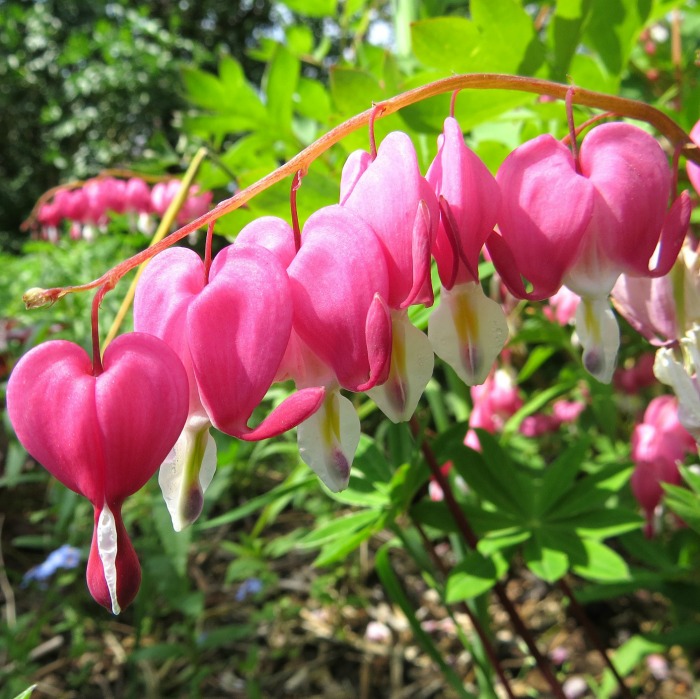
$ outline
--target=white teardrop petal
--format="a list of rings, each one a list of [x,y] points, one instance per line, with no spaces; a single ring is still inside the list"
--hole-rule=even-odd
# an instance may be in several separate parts
[[[584,297],[578,307],[576,313],[576,332],[583,349],[583,365],[589,373],[603,383],[610,383],[615,368],[620,339],[619,328],[607,297],[588,298]]]
[[[118,537],[115,520],[112,512],[105,502],[98,519],[97,532],[97,547],[111,601],[113,614],[118,615],[121,610],[117,596],[117,575],[116,564]]]
[[[507,340],[508,332],[507,322],[503,310],[500,305],[485,295],[480,284],[476,282],[469,282],[453,286],[451,290],[441,289],[440,303],[429,319],[428,336],[435,352],[440,358],[453,368],[460,378],[469,386],[481,384],[485,381],[494,362]]]
[[[408,421],[414,413],[421,395],[432,375],[434,366],[434,355],[432,346],[428,337],[411,323],[406,311],[392,310],[392,351],[390,373],[386,382],[367,391],[368,395],[373,399],[385,415],[395,423]]]
[[[215,442],[209,433],[210,422],[198,419],[187,423],[171,452],[160,467],[158,481],[175,530],[180,531],[195,521],[201,512],[203,504],[203,497],[213,478],[217,463]]]
[[[337,492],[347,487],[350,475],[350,469],[360,438],[360,422],[352,403],[335,389],[327,389],[326,397],[322,405],[316,413],[298,426],[297,436],[300,455],[302,459],[319,477],[324,484],[333,492]]]

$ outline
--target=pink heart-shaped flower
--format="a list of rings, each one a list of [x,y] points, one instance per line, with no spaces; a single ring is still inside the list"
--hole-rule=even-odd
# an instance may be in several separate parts
[[[30,454],[67,487],[88,498],[95,508],[95,533],[88,569],[89,586],[97,601],[116,612],[130,603],[137,591],[140,574],[138,563],[121,520],[120,509],[125,498],[140,489],[150,478],[171,449],[182,429],[188,412],[188,385],[185,370],[175,353],[159,338],[140,333],[122,335],[109,345],[103,358],[103,372],[95,377],[90,359],[81,347],[67,341],[51,341],[36,347],[22,358],[11,375],[7,391],[8,414],[20,441]],[[94,540],[98,533],[114,539],[114,550],[110,563]],[[99,533],[97,523],[103,514],[104,525]]]

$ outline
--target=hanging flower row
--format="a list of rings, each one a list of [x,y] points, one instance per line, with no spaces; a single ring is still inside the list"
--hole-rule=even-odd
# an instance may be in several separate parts
[[[457,120],[447,117],[433,162],[423,176],[410,138],[400,131],[389,134],[376,151],[351,153],[343,169],[338,203],[313,213],[300,232],[280,218],[264,217],[244,227],[233,244],[203,260],[192,250],[171,247],[155,256],[138,283],[134,305],[134,332],[116,338],[101,357],[96,329],[93,359],[73,343],[52,340],[32,350],[19,361],[10,378],[6,395],[10,420],[27,451],[66,486],[90,499],[96,515],[87,575],[89,589],[96,600],[116,614],[133,600],[140,583],[140,565],[120,517],[124,498],[140,489],[156,470],[176,530],[197,519],[217,462],[210,427],[244,440],[266,439],[298,426],[299,455],[333,492],[346,488],[360,433],[359,417],[341,390],[367,393],[392,422],[409,420],[432,373],[435,353],[470,386],[484,383],[508,337],[507,321],[501,306],[485,295],[477,271],[484,246],[508,289],[517,297],[536,301],[554,296],[564,285],[582,299],[575,316],[586,369],[604,383],[611,380],[620,336],[607,298],[621,274],[654,279],[670,272],[688,231],[691,203],[687,192],[673,197],[674,179],[666,154],[649,133],[626,122],[606,123],[590,129],[579,150],[543,134],[510,153],[495,177],[467,146]],[[250,418],[274,381],[293,380],[297,390],[254,427]],[[439,302],[430,317],[427,337],[409,321],[410,305],[433,306],[432,263],[440,280]]]

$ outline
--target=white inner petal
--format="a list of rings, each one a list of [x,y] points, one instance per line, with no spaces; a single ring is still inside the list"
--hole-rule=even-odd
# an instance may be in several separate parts
[[[111,600],[113,614],[118,615],[121,610],[117,596],[117,576],[116,563],[118,538],[115,520],[112,512],[105,503],[98,520],[97,533],[97,546]]]
[[[434,355],[432,346],[425,334],[412,325],[405,310],[401,311],[392,310],[392,352],[390,374],[386,382],[367,391],[368,395],[373,399],[385,415],[396,423],[409,420],[414,413],[421,395],[432,375],[434,364]]]

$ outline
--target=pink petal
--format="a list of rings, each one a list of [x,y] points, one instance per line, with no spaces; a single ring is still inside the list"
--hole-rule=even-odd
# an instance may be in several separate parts
[[[438,197],[444,197],[448,204],[455,224],[454,233],[458,242],[461,257],[465,260],[466,267],[461,264],[458,276],[452,281],[453,252],[443,217],[440,222],[433,252],[444,287],[450,289],[454,283],[474,281],[478,278],[472,272],[478,268],[479,254],[496,223],[500,206],[501,196],[498,184],[481,160],[465,144],[461,128],[456,120],[451,117],[446,119],[437,155],[425,176]]]
[[[105,462],[101,435],[97,423],[95,401],[95,378],[92,373],[92,363],[86,352],[80,347],[67,341],[58,340],[44,343],[34,348],[20,359],[10,377],[7,390],[7,406],[9,417],[18,438],[27,451],[55,477],[68,488],[87,497],[95,506],[101,506],[104,501]]]
[[[146,268],[137,286],[134,302],[134,329],[139,332],[144,332],[161,338],[176,352],[186,370],[188,376],[191,414],[203,414],[204,410],[201,404],[188,343],[186,320],[189,307],[205,287],[205,272],[202,260],[194,251],[184,248],[175,247],[164,251],[153,258]]]
[[[686,166],[689,179],[696,192],[700,195],[700,165],[690,161],[687,161]],[[696,145],[700,146],[700,119],[694,126],[689,135],[691,139]]]
[[[87,565],[86,578],[89,591],[93,598],[109,611],[117,614],[132,602],[139,590],[141,579],[141,568],[135,551],[124,525],[119,507],[113,513],[116,526],[117,541],[114,571],[116,577],[112,590],[106,578],[105,568],[98,549],[98,522],[102,508],[95,508],[93,536]],[[114,593],[116,600],[112,597]]]
[[[424,262],[424,250],[427,238],[428,248],[432,247],[438,220],[438,209],[436,197],[420,173],[414,146],[409,137],[401,132],[393,132],[382,141],[376,158],[359,177],[343,202],[343,207],[351,210],[371,226],[381,242],[386,258],[390,287],[387,303],[392,308],[406,307],[418,294],[418,290],[425,289],[426,282],[429,278],[429,268]],[[421,258],[417,261],[413,259],[414,249]],[[418,236],[422,239],[415,243],[414,236]],[[414,272],[420,273],[420,277],[414,277]]]
[[[263,216],[246,225],[236,237],[235,245],[239,247],[252,244],[266,248],[275,255],[285,268],[289,266],[296,253],[294,242],[294,235],[291,227],[285,220],[271,216]]]
[[[580,158],[582,174],[590,180],[602,197],[602,202],[596,205],[593,235],[606,255],[618,263],[632,265],[644,270],[656,246],[666,212],[672,178],[666,155],[653,137],[639,128],[626,123],[610,123],[596,127],[589,132],[581,145]]]
[[[499,226],[504,246],[498,238],[489,239],[489,248],[497,268],[512,293],[522,298],[541,299],[556,292],[561,285],[563,277],[578,255],[583,235],[592,217],[594,190],[589,181],[576,173],[574,161],[569,149],[549,135],[542,135],[522,145],[509,155],[500,168],[496,178],[502,193],[502,206],[499,218]],[[515,281],[520,273],[524,275],[534,287],[530,294],[523,296]],[[503,254],[505,245],[510,250],[511,260]]]
[[[210,271],[210,282],[192,303],[187,318],[189,345],[201,398],[214,426],[235,437],[249,432],[247,421],[268,390],[278,369],[290,336],[292,321],[292,308],[288,277],[282,265],[271,252],[259,246],[244,246],[239,249],[234,245],[223,250],[215,259]]]
[[[239,435],[242,439],[253,441],[265,439],[277,436],[295,427],[313,415],[321,406],[325,397],[325,389],[321,387],[314,387],[300,390],[294,393],[286,399],[266,417],[262,423],[257,427]]]
[[[332,367],[341,385],[350,390],[360,390],[360,386],[376,383],[386,363],[387,372],[390,344],[385,348],[387,315],[382,308],[371,313],[369,308],[376,304],[375,294],[385,299],[389,288],[385,260],[380,243],[370,227],[347,209],[336,205],[319,210],[308,219],[303,231],[301,248],[288,269],[294,306],[294,325],[301,338],[322,361]],[[367,337],[368,328],[373,337]]]
[[[365,329],[367,346],[367,354],[369,361],[369,380],[357,387],[357,391],[365,391],[387,380],[390,369],[392,341],[392,328],[391,315],[387,304],[379,294],[375,294],[374,298],[367,314]]]
[[[344,205],[357,183],[372,162],[370,154],[365,151],[359,150],[350,154],[343,166],[341,175],[339,203]]]

